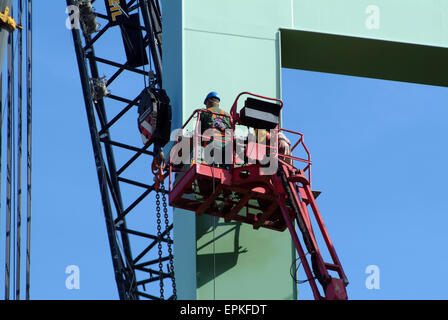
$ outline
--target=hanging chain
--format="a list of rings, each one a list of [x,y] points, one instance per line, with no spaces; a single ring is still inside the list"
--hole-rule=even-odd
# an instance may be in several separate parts
[[[170,232],[167,232],[167,238],[169,257],[169,270],[171,277],[172,281],[173,295],[173,299],[177,301],[177,293],[175,279],[174,266],[171,241]],[[169,227],[169,225],[168,213],[166,195],[164,186],[162,183],[161,187],[162,193],[163,208],[165,221],[165,227],[167,231]]]
[[[163,301],[164,299],[164,295],[163,274],[162,253],[162,242],[161,225],[161,221],[160,200],[160,195],[158,191],[156,193],[156,203],[157,225],[157,231],[158,247],[159,267],[160,289],[160,297]]]

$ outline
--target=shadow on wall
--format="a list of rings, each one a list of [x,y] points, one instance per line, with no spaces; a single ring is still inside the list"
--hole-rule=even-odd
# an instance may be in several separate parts
[[[202,215],[204,216],[198,217],[196,229],[197,234],[196,235],[197,240],[201,239],[204,236],[208,235],[211,239],[201,246],[197,248],[198,252],[203,249],[207,248],[207,251],[212,253],[200,254],[197,255],[197,288],[200,288],[222,274],[236,266],[238,260],[239,254],[246,253],[247,249],[242,248],[239,244],[241,222],[221,223],[218,222],[219,218],[209,215]],[[218,240],[231,233],[234,235],[233,252],[217,253],[213,253],[213,242]],[[218,229],[221,225],[230,228],[222,233],[216,236],[214,240],[211,234]]]

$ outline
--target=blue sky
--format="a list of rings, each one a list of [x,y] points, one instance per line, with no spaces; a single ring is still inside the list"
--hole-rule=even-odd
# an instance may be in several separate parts
[[[302,132],[313,159],[313,187],[323,192],[317,202],[350,282],[348,292],[351,299],[446,299],[443,277],[448,258],[445,248],[448,236],[444,229],[447,222],[448,204],[446,192],[448,153],[446,149],[448,112],[445,106],[447,92],[445,88],[283,69],[284,127]],[[71,34],[65,27],[65,0],[34,6],[34,56],[33,171],[32,270],[31,299],[118,299],[112,268],[96,173]],[[67,290],[65,269],[70,265],[78,265],[81,273],[81,290]],[[374,264],[380,268],[380,290],[367,290],[365,268]],[[132,115],[117,132],[139,141],[135,119]],[[136,176],[146,171],[145,180],[150,181],[149,166],[142,161],[130,172]],[[110,88],[115,93],[133,90],[142,84],[130,78],[127,86]],[[141,207],[141,216],[135,221],[147,224],[150,232],[155,225]],[[299,297],[311,298],[308,285],[299,286]],[[114,51],[114,46],[110,44],[97,50]],[[127,155],[117,154],[118,162]],[[4,274],[3,262],[0,266],[0,275]],[[118,105],[110,104],[111,108],[118,111]],[[125,192],[139,194],[134,189]],[[4,248],[0,248],[0,254],[4,257]],[[1,218],[4,227],[4,214]]]
[[[350,281],[348,292],[350,297],[356,299],[447,299],[440,277],[444,272],[448,257],[444,246],[448,239],[444,228],[447,220],[448,202],[445,194],[448,175],[446,143],[447,138],[446,121],[448,113],[444,103],[447,92],[445,88],[295,70],[283,70],[283,94],[285,106],[284,127],[292,127],[305,134],[305,141],[312,155],[313,167],[313,189],[324,191],[317,202],[346,273]],[[380,290],[368,290],[364,284],[368,275],[364,272],[369,265],[377,265],[380,271]],[[299,292],[307,293],[307,285],[300,285]]]

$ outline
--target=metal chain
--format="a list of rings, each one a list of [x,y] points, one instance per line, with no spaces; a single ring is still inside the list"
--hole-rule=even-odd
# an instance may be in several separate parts
[[[177,293],[175,279],[174,266],[171,241],[170,232],[167,232],[167,238],[169,257],[169,269],[172,281],[173,295],[173,299],[177,301]],[[161,187],[162,193],[163,209],[164,213],[165,223],[166,230],[168,230],[169,226],[168,212],[167,205],[166,195],[164,186],[162,183]]]
[[[163,301],[164,299],[164,293],[163,274],[162,253],[162,242],[161,225],[161,221],[160,200],[160,194],[158,190],[156,193],[156,203],[157,225],[157,232],[158,246],[159,264],[159,268],[160,290],[160,297]]]

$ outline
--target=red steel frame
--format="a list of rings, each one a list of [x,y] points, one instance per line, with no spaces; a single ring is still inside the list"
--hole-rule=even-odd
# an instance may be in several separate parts
[[[348,281],[324,223],[311,189],[311,163],[310,154],[303,140],[303,134],[289,130],[275,128],[300,137],[291,148],[293,152],[300,144],[307,155],[307,159],[291,156],[281,155],[281,157],[289,158],[303,164],[304,168],[297,168],[278,158],[279,168],[277,174],[267,175],[261,174],[262,165],[258,163],[245,165],[239,167],[235,165],[237,159],[234,151],[232,164],[226,168],[218,167],[198,162],[198,138],[208,138],[199,134],[198,127],[201,112],[212,112],[205,109],[199,109],[194,111],[182,128],[183,131],[196,114],[197,115],[195,131],[192,139],[194,143],[194,158],[192,163],[180,168],[173,164],[173,156],[178,154],[177,143],[173,148],[170,158],[169,173],[169,201],[171,206],[193,211],[198,215],[208,214],[224,218],[225,222],[236,221],[252,224],[255,230],[261,227],[279,231],[289,230],[296,249],[303,266],[315,299],[322,300],[347,299],[346,288]],[[233,105],[229,116],[232,126],[232,142],[235,142],[234,129],[240,123],[237,108],[238,99],[245,94],[259,98],[278,102],[282,108],[283,104],[281,100],[269,98],[243,91],[236,99]],[[313,214],[331,257],[332,263],[325,263],[318,246],[312,225],[308,206]],[[295,220],[300,230],[307,250],[314,260],[311,268],[298,235]],[[173,172],[181,173],[174,185],[171,179]],[[201,183],[207,186],[204,190],[195,188],[195,184]],[[329,270],[338,273],[339,278],[330,277]],[[324,294],[320,293],[316,280],[322,285]],[[263,211],[257,214],[251,213],[251,211]],[[230,194],[236,194],[239,196],[231,198]],[[224,204],[220,209],[218,202]]]

